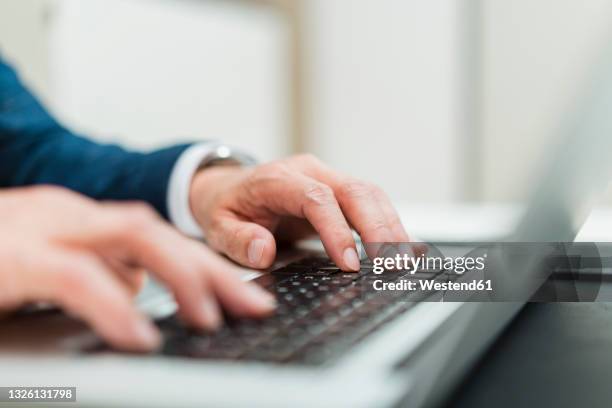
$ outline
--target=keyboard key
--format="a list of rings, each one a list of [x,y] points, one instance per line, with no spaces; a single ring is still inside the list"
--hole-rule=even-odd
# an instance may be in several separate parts
[[[258,278],[254,281],[276,296],[278,305],[273,315],[263,320],[227,318],[226,324],[215,333],[197,332],[186,327],[175,315],[156,321],[164,337],[164,344],[160,353],[170,357],[233,360],[252,360],[279,363],[322,364],[339,357],[354,344],[382,325],[409,309],[412,303],[432,294],[417,291],[408,293],[397,291],[381,293],[373,289],[373,281],[393,282],[403,278],[411,278],[407,271],[387,272],[379,275],[373,274],[371,261],[365,260],[359,273],[345,273],[327,258],[313,257],[302,259]],[[441,271],[418,271],[412,278],[449,278]],[[107,346],[102,345],[88,351],[95,352],[108,350]]]

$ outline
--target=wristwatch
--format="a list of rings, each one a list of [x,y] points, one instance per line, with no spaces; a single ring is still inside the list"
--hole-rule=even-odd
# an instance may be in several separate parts
[[[237,149],[234,149],[227,145],[223,144],[219,144],[209,149],[211,150],[202,158],[198,167],[198,170],[215,165],[232,165],[253,166],[258,162],[250,155]]]
[[[175,165],[169,180],[167,198],[169,218],[178,230],[189,236],[203,238],[203,232],[197,223],[191,211],[189,200],[189,195],[192,181],[195,174],[200,170],[204,168],[221,165],[254,166],[257,162],[253,157],[239,150],[217,142],[207,142],[190,146],[181,156]]]

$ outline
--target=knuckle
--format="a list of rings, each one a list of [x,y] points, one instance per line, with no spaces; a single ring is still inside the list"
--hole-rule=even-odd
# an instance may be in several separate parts
[[[394,210],[393,209],[389,215],[388,213],[388,217],[391,223],[401,226],[402,226],[402,221],[398,213]]]
[[[129,213],[130,217],[139,222],[145,223],[149,223],[157,218],[157,214],[153,208],[148,204],[141,202],[132,203],[126,204],[126,208]]]
[[[223,235],[221,239],[222,243],[222,252],[229,256],[235,256],[239,254],[243,253],[243,249],[249,242],[250,234],[248,228],[234,228],[226,231]]]
[[[314,183],[307,186],[304,193],[306,198],[308,202],[317,205],[327,205],[332,204],[335,198],[333,191],[330,187],[324,184],[318,183]]]
[[[63,268],[56,272],[56,282],[61,292],[66,293],[82,293],[87,286],[87,280],[82,271],[82,270],[74,265],[70,265],[70,267]]]
[[[199,272],[194,266],[189,268],[182,268],[176,272],[178,280],[185,286],[197,285],[199,281],[203,278],[203,274]]]
[[[41,186],[28,187],[25,191],[25,196],[29,201],[34,202],[44,203],[45,208],[62,211],[76,215],[77,214],[85,221],[89,222],[95,215],[95,209],[97,204],[91,199],[80,194],[63,187],[48,185],[39,185]]]
[[[28,187],[27,189],[30,195],[35,199],[56,200],[62,197],[76,197],[77,195],[71,191],[63,187],[51,185],[37,185],[39,186]]]
[[[373,220],[368,226],[371,232],[377,233],[386,233],[388,230],[388,226],[383,220],[377,219],[379,220]]]
[[[283,182],[287,180],[291,180],[295,176],[295,172],[285,163],[281,162],[272,162],[258,166],[258,167],[253,171],[246,176],[246,183],[243,184],[247,197],[249,197],[249,201],[256,202],[262,198],[261,196],[268,188]]]
[[[125,204],[115,209],[114,216],[114,222],[117,229],[121,232],[128,234],[139,234],[147,231],[155,224],[156,214],[152,208],[145,204],[141,203],[131,203],[129,204]]]
[[[310,153],[305,153],[297,155],[296,155],[291,158],[291,159],[313,166],[317,166],[321,164],[320,160],[314,155]]]
[[[344,222],[335,222],[328,226],[327,232],[336,239],[338,243],[345,245],[354,245],[354,240],[350,230],[348,226]]]
[[[265,164],[259,166],[252,172],[247,176],[247,184],[254,185],[259,185],[278,180],[285,178],[290,175],[291,171],[288,165],[282,162],[273,162]]]
[[[369,184],[372,192],[377,196],[382,197],[386,197],[386,194],[382,188],[376,184],[371,184],[373,183]]]
[[[229,234],[230,242],[236,245],[240,245],[247,237],[247,233],[246,229],[242,228],[236,228]]]
[[[43,194],[58,194],[62,192],[64,193],[68,193],[71,191],[61,186],[46,184],[41,184],[43,185],[38,185],[30,187],[29,186],[30,191],[35,192],[37,192]]]
[[[272,175],[276,175],[280,176],[288,174],[291,172],[290,166],[286,163],[282,161],[273,162],[266,164],[262,165],[259,169],[261,174]]]
[[[364,181],[352,179],[342,184],[340,188],[340,193],[342,196],[350,199],[367,197],[370,196],[376,192],[376,188],[371,184]]]

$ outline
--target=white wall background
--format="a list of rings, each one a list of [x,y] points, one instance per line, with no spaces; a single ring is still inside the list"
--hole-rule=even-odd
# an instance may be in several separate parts
[[[458,2],[454,0],[313,0],[307,2],[311,62],[310,93],[312,102],[310,135],[312,150],[341,169],[359,177],[375,181],[397,198],[414,201],[450,200],[458,198],[463,175],[461,163],[458,118],[460,99],[457,73],[460,65],[458,33]]]
[[[580,90],[603,43],[612,41],[612,3],[607,0],[576,1],[572,0],[487,0],[483,3],[482,58],[482,167],[482,197],[487,200],[517,200],[525,195],[534,170],[547,154],[547,148],[561,119],[571,107],[575,96]]]
[[[285,155],[289,150],[288,23],[273,9],[243,1],[113,0],[1,0],[0,5],[0,50],[17,64],[24,77],[64,120],[85,133],[145,149],[187,138],[219,138],[247,148],[265,159]],[[461,199],[467,175],[465,144],[472,140],[462,127],[464,104],[470,103],[461,74],[465,57],[460,31],[466,1],[444,0],[305,0],[306,81],[308,101],[307,148],[341,170],[382,184],[395,198],[408,201],[449,201]],[[606,0],[487,0],[481,2],[479,69],[477,75],[480,103],[478,177],[470,180],[481,199],[489,201],[517,201],[525,195],[535,168],[545,155],[553,130],[570,105],[603,41],[612,41],[612,3]]]
[[[0,53],[12,62],[17,63],[22,77],[36,90],[39,96],[48,102],[51,98],[49,71],[49,59],[47,33],[48,35],[49,5],[53,3],[49,0],[27,0],[23,1],[4,0],[0,2]]]
[[[241,1],[115,0],[36,0],[37,11],[32,0],[2,0],[0,28],[8,21],[29,21],[0,32],[0,46],[15,58],[37,89],[47,95],[51,106],[68,124],[89,135],[143,148],[174,142],[184,137],[219,138],[240,145],[266,159],[283,155],[289,150],[288,32],[286,22],[270,8]],[[308,99],[308,149],[347,173],[381,183],[395,198],[424,201],[456,199],[461,175],[457,120],[457,79],[456,2],[452,0],[307,0],[305,4],[307,59],[305,63]],[[39,46],[26,55],[18,51],[29,44],[10,44],[13,35],[34,39]]]
[[[29,33],[28,38],[42,33],[47,43],[49,102],[62,119],[77,130],[101,140],[117,142],[140,148],[150,148],[189,139],[220,139],[243,147],[265,159],[285,155],[288,148],[285,136],[289,128],[287,117],[286,23],[273,9],[250,7],[235,2],[140,0],[61,0],[53,2],[38,2],[45,10],[39,11],[48,16],[44,29]],[[13,3],[7,15],[17,16],[25,0],[3,0],[4,5]],[[14,54],[26,71],[34,60]]]

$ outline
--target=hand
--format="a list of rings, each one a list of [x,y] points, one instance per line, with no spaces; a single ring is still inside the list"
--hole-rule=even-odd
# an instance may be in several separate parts
[[[201,244],[184,237],[176,232],[144,204],[100,204],[66,190],[49,187],[36,187],[25,189],[15,189],[0,193],[0,214],[2,218],[0,232],[0,311],[13,309],[28,302],[41,301],[54,303],[89,323],[99,334],[116,347],[132,350],[148,350],[156,347],[160,340],[159,334],[147,318],[134,308],[131,297],[142,283],[144,275],[143,267],[152,272],[172,290],[178,303],[181,316],[189,323],[197,327],[211,329],[219,325],[221,318],[217,301],[231,313],[238,316],[258,316],[268,314],[273,308],[273,298],[254,284],[241,281],[238,269]]]
[[[387,196],[376,186],[344,176],[332,170],[310,155],[301,155],[251,168],[235,166],[215,166],[203,169],[193,179],[190,196],[190,204],[196,219],[202,227],[208,242],[212,247],[244,265],[255,268],[264,268],[272,264],[276,251],[275,238],[286,240],[299,239],[315,231],[319,234],[329,256],[345,271],[359,271],[359,261],[350,227],[354,227],[365,242],[408,242],[409,238]]]

